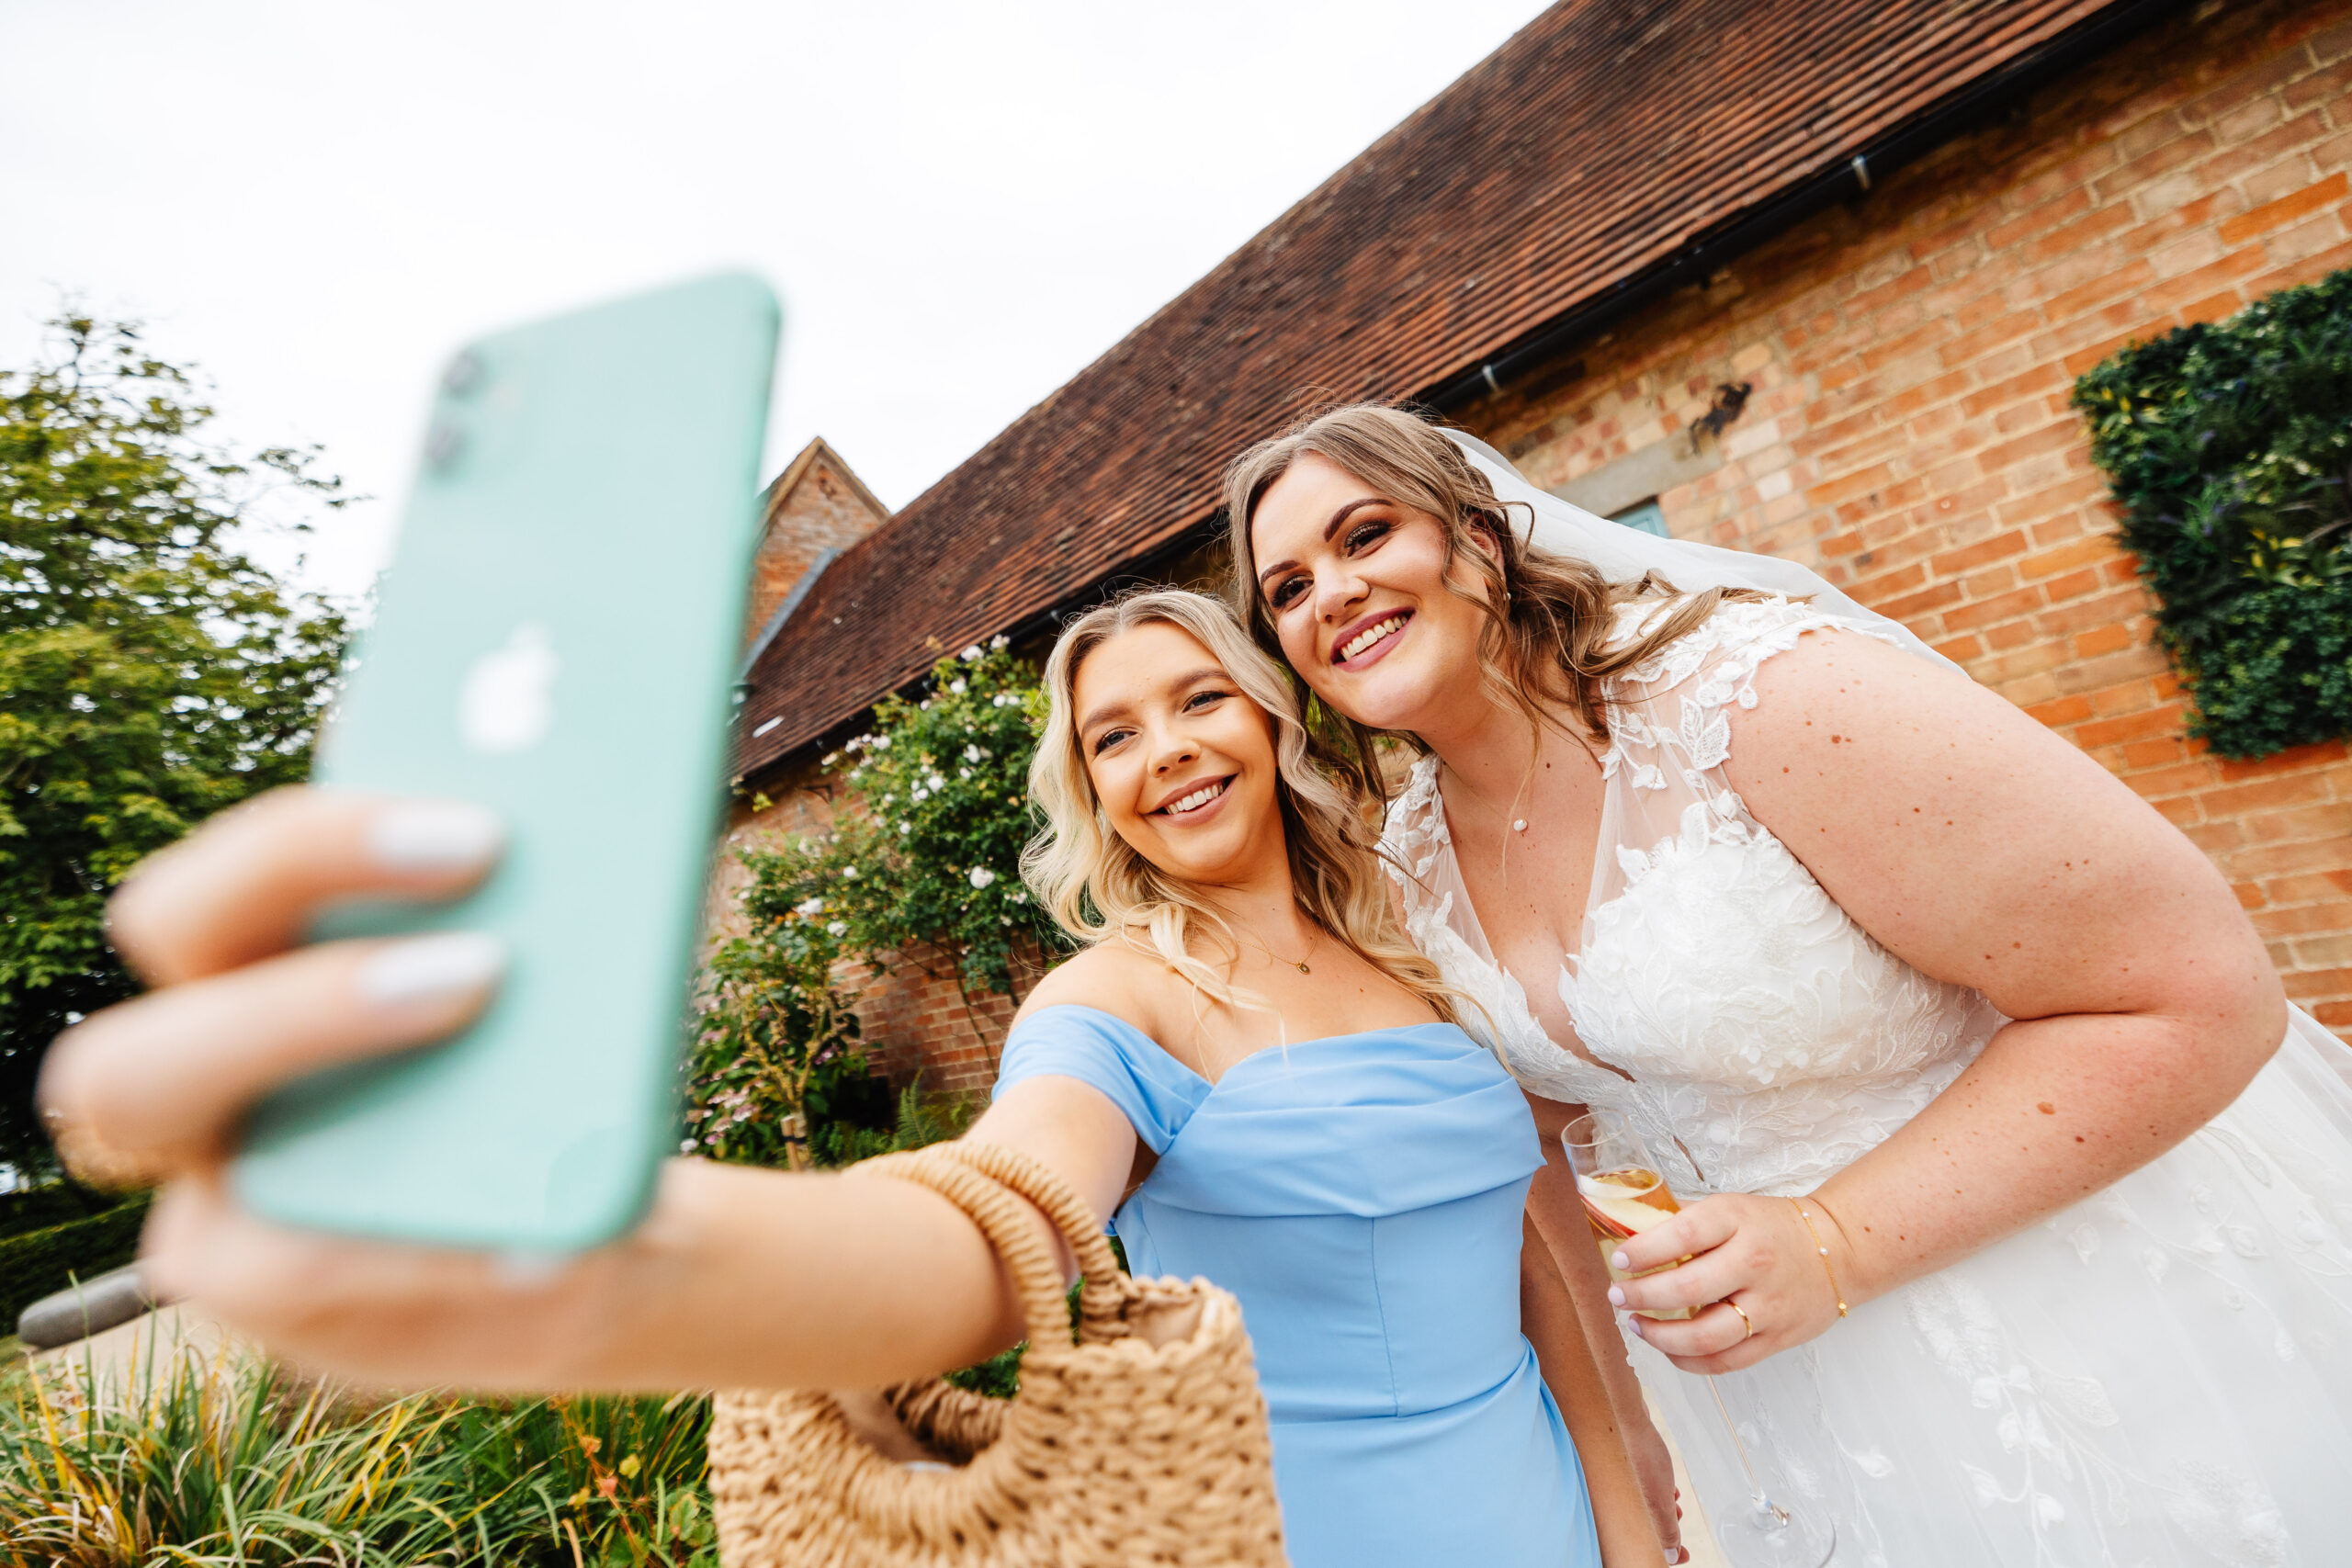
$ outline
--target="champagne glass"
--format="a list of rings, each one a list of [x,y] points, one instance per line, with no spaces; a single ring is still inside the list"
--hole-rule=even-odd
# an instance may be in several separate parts
[[[1611,1279],[1637,1278],[1609,1262],[1623,1242],[1668,1220],[1680,1207],[1662,1175],[1662,1168],[1623,1114],[1597,1110],[1573,1120],[1561,1134],[1586,1214]],[[1824,1568],[1835,1549],[1836,1532],[1830,1519],[1802,1516],[1770,1496],[1731,1416],[1714,1377],[1706,1380],[1747,1481],[1750,1494],[1745,1515],[1715,1521],[1716,1538],[1736,1568]],[[1689,1318],[1701,1309],[1677,1309],[1643,1314],[1657,1320]],[[1681,1259],[1645,1273],[1662,1273],[1689,1259]]]

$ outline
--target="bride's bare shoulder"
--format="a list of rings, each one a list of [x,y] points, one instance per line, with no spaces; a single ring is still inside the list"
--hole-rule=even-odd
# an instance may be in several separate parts
[[[1808,634],[1757,668],[1753,706],[1732,706],[1726,776],[1746,807],[1873,939],[1932,976],[1984,990],[2011,1018],[2169,1005],[2153,995],[2163,975],[2230,969],[2211,954],[2246,955],[2251,973],[2263,957],[2228,886],[2189,841],[2102,766],[1997,694],[1959,672],[1847,629]]]
[[[1834,624],[1810,626],[1755,662],[1751,677],[1753,703],[1743,698],[1733,709],[1733,773],[1764,779],[1810,763],[1849,774],[1924,750],[1944,758],[1977,746],[2005,754],[2020,742],[2047,760],[2073,750],[2053,738],[2004,698],[1952,667],[1932,662],[1861,631]]]

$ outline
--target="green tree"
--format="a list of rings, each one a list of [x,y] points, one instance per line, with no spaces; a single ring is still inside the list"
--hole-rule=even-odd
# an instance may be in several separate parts
[[[48,1042],[74,1018],[129,994],[132,984],[103,939],[102,902],[133,864],[220,808],[305,773],[317,720],[339,669],[347,632],[343,615],[318,598],[294,593],[236,544],[277,499],[341,506],[340,481],[312,474],[313,453],[279,448],[240,456],[197,436],[210,415],[184,371],[148,354],[133,326],[71,315],[53,322],[52,349],[28,370],[0,372],[0,1160],[37,1169],[50,1158],[31,1113],[31,1088]]]

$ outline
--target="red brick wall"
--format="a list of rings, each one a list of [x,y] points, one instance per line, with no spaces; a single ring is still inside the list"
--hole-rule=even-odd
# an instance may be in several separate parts
[[[755,557],[745,637],[753,637],[824,549],[844,549],[888,517],[888,513],[820,439],[803,451],[771,489],[760,545]]]
[[[965,994],[957,986],[952,961],[930,951],[918,951],[880,976],[854,963],[838,966],[835,977],[845,992],[854,995],[866,1052],[876,1070],[902,1088],[920,1071],[928,1092],[984,1096],[994,1082],[998,1059],[1016,1004],[1009,997]],[[713,868],[707,910],[712,941],[723,940],[743,930],[735,898],[749,880],[736,852],[779,843],[792,835],[821,832],[829,827],[844,795],[836,776],[808,761],[764,780],[760,793],[735,805]]]
[[[957,987],[951,963],[933,953],[918,953],[913,961],[888,977],[866,986],[857,1010],[871,1060],[895,1084],[905,1086],[920,1069],[925,1090],[985,1097],[994,1083],[1002,1045],[1016,1006],[1010,997],[964,994]]]
[[[1808,221],[1694,289],[1577,351],[1585,372],[1564,388],[1496,400],[1466,415],[1549,486],[1688,428],[1719,383],[1749,380],[1756,391],[1723,438],[1724,467],[1660,498],[1676,535],[1793,557],[1909,626],[2116,773],[2184,829],[2225,872],[2267,941],[2292,995],[2340,1032],[2352,1033],[2352,758],[2336,743],[2246,763],[2222,762],[2183,737],[2183,698],[2151,636],[2150,603],[2111,536],[2118,516],[2066,399],[2072,378],[2119,347],[2351,265],[2352,3],[2204,6],[2049,88],[2018,115],[1894,174],[1861,201]]]
[[[952,960],[922,949],[878,976],[857,964],[842,964],[835,979],[854,997],[866,1054],[878,1071],[904,1088],[921,1071],[926,1091],[984,1097],[995,1080],[998,1059],[1016,1004],[1009,997],[964,993],[957,986]],[[846,792],[818,759],[803,759],[797,768],[778,771],[763,781],[758,793],[736,803],[714,863],[707,908],[711,940],[724,940],[743,929],[735,899],[749,879],[735,852],[779,843],[792,835],[821,832],[831,825]],[[1018,972],[1015,978],[1024,996],[1033,977]]]

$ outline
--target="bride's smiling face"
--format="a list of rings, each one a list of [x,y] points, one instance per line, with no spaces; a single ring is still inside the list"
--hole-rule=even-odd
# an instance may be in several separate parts
[[[1456,560],[1448,584],[1446,528],[1438,517],[1382,496],[1374,488],[1320,454],[1304,453],[1261,494],[1249,533],[1255,579],[1286,659],[1326,705],[1371,728],[1428,732],[1479,690],[1478,649],[1487,592],[1483,578]]]
[[[1148,623],[1114,635],[1090,649],[1079,666],[1071,688],[1077,745],[1110,829],[1153,865],[1188,882],[1214,886],[1247,884],[1284,862],[1272,720],[1239,688],[1212,653],[1189,633],[1169,623]]]

